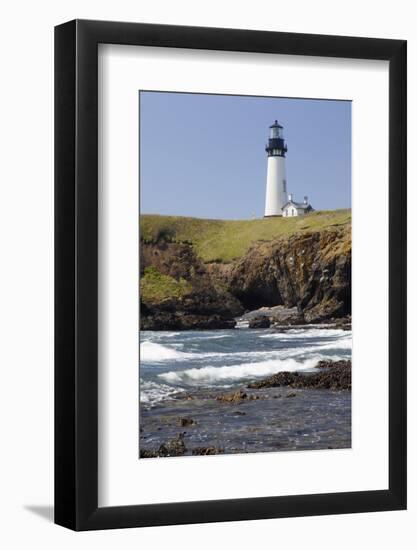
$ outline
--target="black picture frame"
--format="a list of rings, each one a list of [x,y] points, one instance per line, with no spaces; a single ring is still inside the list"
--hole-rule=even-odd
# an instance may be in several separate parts
[[[76,530],[86,530],[302,516],[406,509],[406,41],[230,29],[190,27],[80,20],[74,20],[55,27],[55,523]],[[106,43],[328,57],[385,60],[389,62],[389,401],[389,488],[385,490],[237,499],[112,507],[98,507],[98,313],[98,45]]]

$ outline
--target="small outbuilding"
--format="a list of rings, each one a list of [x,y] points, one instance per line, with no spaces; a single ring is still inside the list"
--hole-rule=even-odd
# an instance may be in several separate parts
[[[308,201],[308,197],[306,195],[302,203],[295,202],[293,199],[293,195],[289,194],[287,203],[282,207],[283,217],[301,216],[311,212],[314,210]]]

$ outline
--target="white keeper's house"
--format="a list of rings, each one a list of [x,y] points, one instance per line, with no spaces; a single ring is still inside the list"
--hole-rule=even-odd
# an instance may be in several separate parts
[[[306,195],[302,203],[295,202],[293,199],[293,195],[289,193],[288,198],[288,202],[282,207],[283,217],[301,216],[313,211],[313,209],[308,202],[308,198]]]
[[[285,163],[287,148],[283,135],[283,127],[276,121],[270,126],[270,130],[268,142],[265,148],[268,157],[267,174],[265,211],[265,217],[281,216],[286,217],[301,216],[313,211],[312,206],[308,203],[308,199],[305,195],[303,203],[294,202],[292,194],[287,195],[287,187]]]

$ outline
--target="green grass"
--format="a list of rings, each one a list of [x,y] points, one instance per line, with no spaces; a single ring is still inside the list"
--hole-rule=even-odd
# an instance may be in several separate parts
[[[346,210],[319,211],[301,217],[287,218],[278,217],[249,220],[215,220],[176,216],[142,215],[140,224],[141,238],[144,242],[157,242],[163,240],[174,242],[187,242],[193,244],[198,255],[206,262],[229,262],[244,255],[253,243],[257,241],[268,241],[283,236],[290,236],[297,233],[316,231],[328,229],[332,227],[351,225],[351,210]]]
[[[175,278],[159,273],[155,267],[147,267],[140,281],[141,287],[141,297],[145,303],[159,303],[167,299],[180,298],[184,296],[190,292],[192,287],[185,279],[176,280]]]

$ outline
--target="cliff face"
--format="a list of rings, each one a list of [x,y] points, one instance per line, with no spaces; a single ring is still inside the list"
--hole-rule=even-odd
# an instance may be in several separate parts
[[[228,286],[246,309],[254,309],[264,306],[284,305],[288,307],[296,307],[304,315],[306,322],[316,322],[333,317],[340,317],[351,313],[351,248],[350,227],[317,232],[300,234],[253,246],[248,252],[231,270],[228,282]]]
[[[280,305],[297,308],[307,322],[318,322],[337,317],[342,317],[351,313],[351,244],[350,223],[314,231],[307,231],[279,237],[266,242],[254,242],[242,257],[227,263],[215,262],[204,262],[197,255],[191,243],[167,242],[163,240],[141,244],[141,328],[146,329],[229,328],[234,326],[234,318],[248,309]]]
[[[163,241],[152,244],[141,243],[140,263],[141,267],[141,329],[146,330],[167,330],[233,328],[235,324],[234,318],[243,312],[243,308],[240,302],[230,293],[222,282],[211,276],[203,262],[197,257],[193,249],[192,245],[184,243],[173,243]]]

